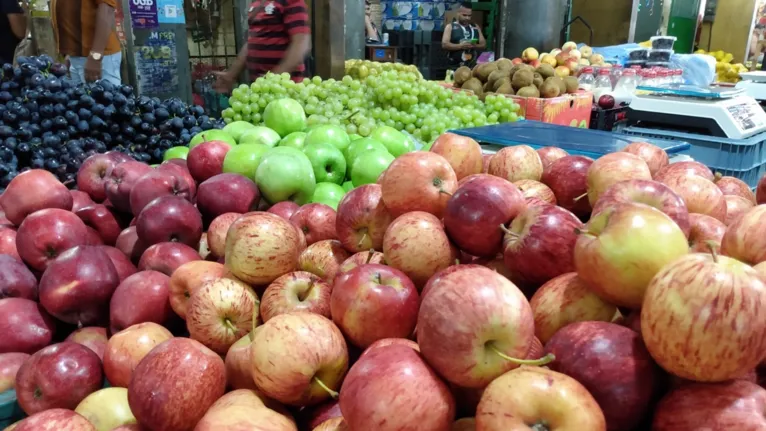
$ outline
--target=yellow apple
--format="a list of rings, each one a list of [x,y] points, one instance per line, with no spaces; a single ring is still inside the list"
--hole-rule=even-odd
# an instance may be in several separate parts
[[[113,387],[102,389],[92,393],[82,400],[74,411],[86,418],[95,427],[96,431],[109,431],[122,425],[135,424],[137,423],[128,403],[128,392],[127,388]]]

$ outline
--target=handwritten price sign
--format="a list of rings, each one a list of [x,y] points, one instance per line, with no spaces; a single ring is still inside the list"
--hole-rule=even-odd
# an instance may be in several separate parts
[[[152,32],[144,44],[135,48],[136,69],[139,91],[140,93],[150,95],[159,95],[177,92],[179,84],[178,79],[178,66],[175,33],[171,32]]]

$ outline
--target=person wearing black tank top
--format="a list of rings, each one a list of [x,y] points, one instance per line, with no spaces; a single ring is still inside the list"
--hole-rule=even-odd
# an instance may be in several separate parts
[[[471,22],[472,14],[472,7],[470,3],[463,3],[458,10],[456,19],[445,27],[442,39],[442,48],[448,52],[449,64],[451,68],[457,68],[461,66],[473,67],[476,63],[479,52],[486,48],[486,41],[479,26]]]

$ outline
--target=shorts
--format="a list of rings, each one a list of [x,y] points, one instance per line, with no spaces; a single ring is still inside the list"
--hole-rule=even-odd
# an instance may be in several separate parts
[[[122,52],[109,55],[104,55],[102,59],[102,79],[107,80],[116,85],[121,85],[121,70]],[[76,83],[85,83],[84,67],[88,57],[69,57],[70,66],[69,70],[70,76]]]

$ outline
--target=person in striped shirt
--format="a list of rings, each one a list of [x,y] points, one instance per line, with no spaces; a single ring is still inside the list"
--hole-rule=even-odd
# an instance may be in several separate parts
[[[237,59],[230,69],[224,72],[217,72],[216,90],[229,93],[240,74],[247,68],[250,79],[254,80],[268,72],[280,74],[289,73],[295,82],[303,81],[305,68],[304,61],[311,48],[311,38],[307,8],[304,0],[255,0],[250,6],[248,13],[249,29],[247,43],[240,52]]]

